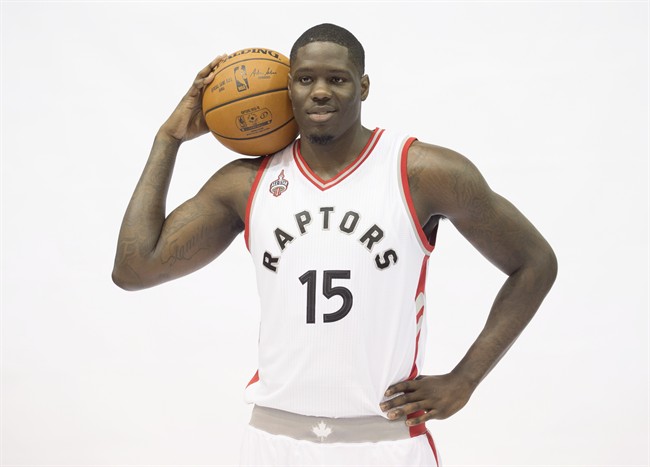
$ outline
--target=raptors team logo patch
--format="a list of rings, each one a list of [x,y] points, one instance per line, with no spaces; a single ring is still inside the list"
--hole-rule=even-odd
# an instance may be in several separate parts
[[[269,190],[275,197],[279,196],[287,190],[289,182],[285,179],[284,174],[284,170],[282,170],[277,179],[271,182]]]

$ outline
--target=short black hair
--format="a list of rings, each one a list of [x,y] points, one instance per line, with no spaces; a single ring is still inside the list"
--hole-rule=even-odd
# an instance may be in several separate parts
[[[296,41],[293,46],[290,53],[290,61],[292,62],[296,60],[298,50],[302,47],[313,42],[331,42],[347,48],[349,58],[359,71],[361,76],[364,74],[365,64],[365,53],[363,47],[356,37],[350,32],[344,28],[330,23],[324,23],[313,27],[304,32]]]

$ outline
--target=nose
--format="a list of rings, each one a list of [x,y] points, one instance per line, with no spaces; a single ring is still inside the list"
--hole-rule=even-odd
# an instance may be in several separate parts
[[[331,92],[328,85],[326,81],[322,79],[317,79],[314,83],[311,94],[311,100],[318,102],[328,101],[331,97]]]

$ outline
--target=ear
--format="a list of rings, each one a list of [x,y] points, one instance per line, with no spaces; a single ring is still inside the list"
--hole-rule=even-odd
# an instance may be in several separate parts
[[[361,78],[361,101],[365,101],[368,96],[369,92],[370,83],[368,75],[363,75]]]
[[[292,100],[291,93],[291,86],[292,82],[291,77],[291,73],[288,73],[287,76],[287,84],[288,96],[290,100]]]

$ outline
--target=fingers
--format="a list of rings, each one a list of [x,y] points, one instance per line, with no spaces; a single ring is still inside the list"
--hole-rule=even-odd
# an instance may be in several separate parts
[[[215,71],[219,64],[227,58],[227,54],[221,54],[214,59],[207,65],[202,69],[201,69],[197,75],[197,80],[206,78]]]
[[[421,415],[417,416],[418,417],[409,418],[406,422],[407,425],[412,426],[418,425],[424,423],[427,421],[437,418],[437,411],[434,409],[427,411],[422,411]]]
[[[227,59],[227,55],[223,54],[217,57],[207,66],[200,72],[200,74],[207,70],[209,72],[202,79],[202,86],[205,86],[212,82],[220,64]]]
[[[423,401],[418,401],[416,402],[409,403],[399,406],[398,408],[388,411],[387,415],[389,419],[396,419],[402,417],[402,416],[411,414],[421,410],[425,410],[425,405]]]
[[[388,419],[395,419],[407,415],[407,425],[411,426],[420,424],[432,419],[444,419],[450,417],[464,407],[469,400],[475,386],[466,383],[464,379],[460,378],[455,374],[451,373],[444,375],[424,375],[416,379],[397,383],[389,387],[385,393],[386,397],[395,396],[381,403],[380,407],[382,411],[387,412]]]
[[[221,54],[214,59],[207,65],[202,69],[200,70],[195,79],[190,90],[190,96],[196,96],[202,91],[204,87],[211,83],[217,71],[219,65],[227,58],[227,54]]]
[[[401,406],[412,401],[416,400],[416,397],[412,393],[408,393],[394,398],[386,401],[380,404],[380,408],[384,411],[390,410],[390,409]]]
[[[417,389],[418,385],[417,380],[407,380],[393,385],[388,388],[385,393],[386,398],[390,396],[401,392],[405,393],[407,392],[411,392]]]
[[[393,410],[389,410],[387,413],[387,417],[392,420],[397,419],[406,415],[409,418],[405,421],[408,426],[412,426],[420,424],[432,419],[438,418],[439,412],[430,406],[427,401],[418,401],[416,402],[408,403],[400,407]],[[382,411],[383,410],[383,403],[382,406]]]
[[[196,76],[187,94],[190,98],[195,98],[200,95],[200,94],[206,86],[212,82],[220,64],[227,59],[228,55],[226,54],[221,54],[213,59],[210,63],[200,70]]]
[[[381,411],[388,411],[387,415],[389,419],[396,419],[404,415],[410,414],[418,410],[423,410],[422,403],[422,399],[420,395],[415,393],[419,386],[416,381],[408,380],[397,383],[389,387],[385,393],[386,397],[399,393],[403,393],[380,404]]]
[[[382,411],[387,412],[387,417],[392,420],[405,416],[409,416],[406,422],[407,426],[414,426],[436,417],[437,412],[434,408],[434,401],[427,394],[423,393],[425,381],[421,379],[417,379],[399,382],[389,387],[385,393],[386,397],[401,393],[401,394],[381,403],[380,407]]]

